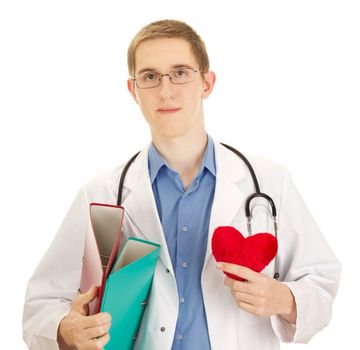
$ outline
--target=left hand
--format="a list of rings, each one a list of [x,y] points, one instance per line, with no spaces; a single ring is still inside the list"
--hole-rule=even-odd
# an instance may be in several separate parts
[[[269,317],[273,315],[280,315],[289,323],[295,324],[297,315],[295,299],[289,287],[278,281],[263,274],[255,272],[249,268],[229,263],[222,262],[217,264],[217,268],[223,271],[239,276],[247,281],[242,282],[226,277],[223,283],[232,290],[231,292],[239,308],[256,316]]]

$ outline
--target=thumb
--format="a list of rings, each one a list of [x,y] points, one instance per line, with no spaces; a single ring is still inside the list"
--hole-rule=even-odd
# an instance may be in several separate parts
[[[72,307],[72,309],[79,312],[85,316],[88,312],[88,304],[96,298],[97,296],[98,287],[94,285],[85,293],[79,295],[74,301]]]

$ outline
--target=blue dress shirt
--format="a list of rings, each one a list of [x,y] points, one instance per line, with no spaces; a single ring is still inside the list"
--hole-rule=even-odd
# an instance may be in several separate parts
[[[214,194],[216,177],[216,171],[214,153],[214,145],[212,140],[209,136],[207,146],[198,174],[185,191],[180,175],[159,155],[153,144],[149,148],[149,172],[154,195],[176,278],[179,300],[179,311],[173,343],[172,350],[187,349],[206,350],[211,349],[201,287],[201,275],[207,246],[209,223]]]

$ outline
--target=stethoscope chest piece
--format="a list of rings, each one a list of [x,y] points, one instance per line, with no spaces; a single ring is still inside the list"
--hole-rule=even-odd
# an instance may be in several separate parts
[[[278,238],[278,233],[277,214],[275,205],[271,197],[264,193],[259,192],[251,195],[247,198],[245,205],[245,213],[247,220],[247,226],[248,236],[252,235],[252,227],[251,223],[252,217],[250,206],[251,203],[253,199],[258,198],[263,198],[267,200],[267,201],[270,205],[271,210],[270,217],[272,218],[274,230],[274,235],[277,240]],[[278,264],[278,254],[276,254],[274,264],[274,265],[275,270]],[[273,277],[275,279],[279,279],[280,275],[276,270]]]

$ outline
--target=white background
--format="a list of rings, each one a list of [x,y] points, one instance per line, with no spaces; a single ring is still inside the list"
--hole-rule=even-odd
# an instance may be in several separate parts
[[[321,332],[306,346],[283,345],[284,349],[305,349],[352,348],[357,343],[359,304],[358,242],[359,228],[359,158],[360,36],[359,1],[176,1],[91,1],[14,0],[0,2],[0,64],[1,240],[1,348],[22,349],[21,320],[26,283],[52,240],[79,187],[98,173],[124,161],[149,142],[149,133],[140,113],[127,91],[126,49],[131,39],[142,26],[154,20],[169,18],[184,20],[194,27],[206,42],[212,69],[218,74],[215,90],[205,104],[207,129],[214,138],[230,144],[245,152],[266,156],[287,166],[298,188],[343,266],[343,275],[330,326]]]

